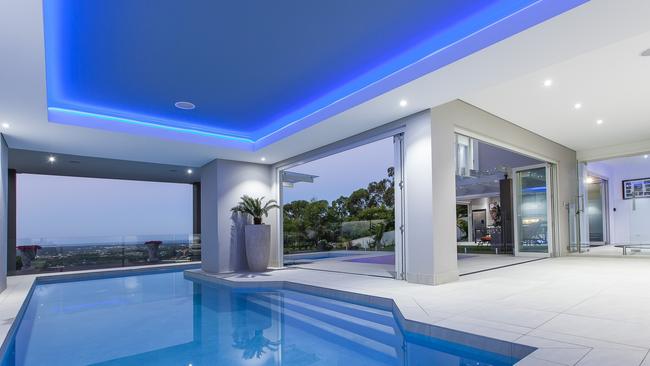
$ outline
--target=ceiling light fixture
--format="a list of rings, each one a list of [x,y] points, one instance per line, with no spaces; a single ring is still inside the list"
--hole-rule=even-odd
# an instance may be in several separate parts
[[[266,157],[261,157],[261,159],[260,160],[264,162],[265,160],[266,162]]]
[[[548,79],[544,80],[543,84],[545,87],[549,87],[553,85],[553,80],[551,79]]]
[[[48,162],[51,163],[55,163],[56,161],[56,157],[51,155],[48,158]]]
[[[574,109],[578,110],[582,108],[582,104],[580,103],[575,103],[574,105]]]
[[[187,174],[191,175],[193,172],[193,170],[191,169],[187,169]]]
[[[400,107],[406,107],[408,104],[407,100],[403,99],[399,102]]]
[[[6,122],[2,123],[2,128],[7,129],[11,128],[10,127],[10,124]]]
[[[174,106],[179,109],[186,110],[192,110],[196,108],[196,105],[190,102],[184,101],[179,101],[174,103]]]
[[[604,123],[605,122],[601,119],[599,119],[595,122],[599,125],[600,125]]]

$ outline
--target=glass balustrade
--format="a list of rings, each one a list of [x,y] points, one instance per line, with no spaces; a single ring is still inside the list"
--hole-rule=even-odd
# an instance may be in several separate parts
[[[201,261],[201,241],[200,234],[170,234],[163,235],[114,236],[98,237],[42,238],[29,238],[19,239],[16,248],[16,269],[15,274],[27,274],[84,270],[95,269]]]

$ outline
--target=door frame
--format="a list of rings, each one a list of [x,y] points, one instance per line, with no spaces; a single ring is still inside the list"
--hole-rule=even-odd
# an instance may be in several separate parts
[[[404,132],[393,135],[394,153],[394,205],[395,235],[395,279],[402,280],[406,280],[406,251],[407,249],[405,237],[405,224],[406,212],[404,162]]]
[[[557,226],[555,222],[556,196],[554,192],[555,183],[554,165],[550,163],[541,163],[520,167],[514,168],[512,173],[513,183],[512,201],[513,203],[513,216],[515,220],[514,227],[514,239],[513,252],[515,256],[530,257],[549,257],[558,249],[555,248],[556,242],[556,230]],[[520,188],[520,184],[517,175],[520,172],[533,169],[538,169],[541,168],[546,168],[546,196],[547,208],[546,212],[547,224],[547,252],[522,252],[519,250],[520,238],[520,232],[519,228],[520,222],[520,214],[518,194]]]

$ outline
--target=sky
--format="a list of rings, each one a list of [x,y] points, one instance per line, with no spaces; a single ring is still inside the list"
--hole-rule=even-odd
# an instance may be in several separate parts
[[[26,243],[25,239],[46,239],[50,242],[75,244],[80,242],[100,242],[123,236],[190,234],[192,230],[192,186],[188,184],[166,183],[44,175],[17,174],[17,235],[19,243]],[[342,195],[349,196],[354,190],[367,187],[368,183],[387,177],[387,168],[393,166],[394,153],[392,138],[388,138],[294,167],[290,171],[318,175],[314,183],[298,183],[292,188],[283,188],[284,203],[299,199],[309,200],[313,198],[331,201]]]
[[[188,234],[192,233],[192,186],[188,184],[166,183],[41,175],[17,174],[17,235],[19,244],[23,238],[46,238],[66,242],[75,241],[70,239],[81,237],[93,237],[145,235]]]
[[[290,171],[307,174],[318,175],[314,183],[296,183],[293,188],[283,187],[283,204],[301,199],[308,200],[313,198],[331,201],[336,199],[342,195],[349,196],[354,190],[367,187],[368,183],[387,177],[387,169],[394,165],[394,150],[392,137],[381,140],[307,163],[289,169]]]

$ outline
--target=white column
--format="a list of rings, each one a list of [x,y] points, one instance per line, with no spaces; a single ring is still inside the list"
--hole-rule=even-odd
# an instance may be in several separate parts
[[[246,195],[257,197],[263,196],[267,199],[273,199],[271,167],[267,165],[216,159],[201,168],[201,218],[202,240],[202,267],[204,271],[214,273],[223,273],[246,270],[246,264],[243,232],[245,223],[233,218],[231,208],[238,204],[241,196]],[[277,210],[274,210],[269,218],[264,218],[264,223],[272,225],[272,233],[275,232]],[[272,248],[275,243],[276,235],[272,235]]]
[[[406,210],[405,227],[406,249],[406,278],[410,282],[435,285],[458,280],[455,226],[455,180],[454,127],[450,120],[435,120],[431,113],[419,113],[407,121],[404,137],[405,148],[404,159],[406,190]]]
[[[6,288],[7,265],[8,223],[8,148],[4,138],[0,134],[0,293]]]

